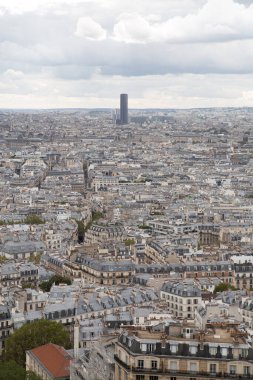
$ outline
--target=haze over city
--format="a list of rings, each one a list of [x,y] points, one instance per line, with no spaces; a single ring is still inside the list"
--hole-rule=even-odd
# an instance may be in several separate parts
[[[253,53],[253,0],[0,0],[0,380],[253,380]]]
[[[252,106],[253,102],[253,5],[253,1],[219,0],[139,0],[132,2],[128,1],[106,0],[81,1],[75,0],[26,0],[0,0],[0,108],[46,108],[105,107],[114,108],[118,106],[118,95],[123,92],[130,94],[132,108],[155,108],[228,107]]]

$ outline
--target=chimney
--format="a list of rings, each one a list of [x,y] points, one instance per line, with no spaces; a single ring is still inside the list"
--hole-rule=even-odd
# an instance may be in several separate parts
[[[74,327],[74,359],[77,360],[79,356],[79,333],[80,325],[78,320],[76,320]]]

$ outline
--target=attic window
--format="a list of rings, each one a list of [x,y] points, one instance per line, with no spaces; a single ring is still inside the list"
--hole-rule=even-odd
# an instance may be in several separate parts
[[[195,355],[197,352],[197,347],[195,346],[189,346],[189,350],[192,355]]]
[[[147,344],[141,344],[141,350],[142,352],[146,352],[147,350]]]
[[[173,343],[170,347],[171,353],[177,353],[178,349],[178,345],[174,344]]]
[[[156,344],[147,344],[147,350],[148,352],[152,352],[155,351],[156,347]]]

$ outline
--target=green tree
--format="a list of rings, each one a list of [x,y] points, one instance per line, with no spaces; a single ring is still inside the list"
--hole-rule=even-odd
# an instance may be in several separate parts
[[[38,265],[39,263],[40,265],[40,261],[41,259],[42,253],[37,253],[36,255],[33,253],[32,253],[29,258],[28,261]]]
[[[1,362],[0,365],[0,380],[42,380],[42,378],[34,373],[35,372],[26,372],[24,368],[19,365],[14,361],[10,361],[6,362]]]
[[[215,286],[214,292],[215,294],[221,292],[231,290],[236,290],[236,288],[230,284],[222,282],[222,283],[219,284]]]
[[[7,260],[8,259],[4,256],[0,256],[0,264],[2,264],[6,262]]]
[[[138,228],[146,230],[147,229],[151,229],[151,227],[145,224],[141,225],[139,225]]]
[[[79,236],[83,236],[84,234],[84,224],[82,220],[76,220],[76,222],[78,226],[78,234]]]
[[[12,380],[21,380],[26,378],[26,373],[25,369],[20,366],[14,361],[12,360],[13,361],[4,362],[0,363],[0,380],[7,380],[5,379]]]
[[[47,281],[42,282],[39,286],[43,291],[48,292],[50,291],[53,284],[58,285],[61,283],[64,283],[68,285],[71,285],[71,279],[67,277],[65,277],[58,275],[54,275]]]
[[[124,240],[125,246],[130,246],[135,244],[135,239],[127,238],[129,239],[126,239]]]
[[[29,215],[25,218],[24,223],[27,224],[43,224],[45,223],[43,219],[37,215]]]
[[[70,348],[70,338],[69,334],[61,324],[54,321],[50,321],[42,319],[31,323],[27,323],[17,330],[10,336],[7,338],[5,347],[4,358],[7,360],[15,360],[17,364],[22,365],[20,366],[25,367],[26,351],[34,348],[51,342],[52,343],[57,344],[66,348]]]
[[[102,212],[98,211],[92,211],[92,220],[93,222],[97,221],[103,217],[104,215]]]

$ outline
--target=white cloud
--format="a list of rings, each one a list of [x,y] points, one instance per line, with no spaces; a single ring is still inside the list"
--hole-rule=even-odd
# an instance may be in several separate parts
[[[118,107],[118,94],[124,91],[129,92],[131,107],[166,107],[235,106],[252,105],[253,71],[253,46],[252,33],[253,7],[248,0],[210,0],[108,0],[0,0],[0,107]]]
[[[120,16],[118,23],[114,27],[114,36],[115,40],[122,41],[129,43],[142,43],[147,42],[150,40],[152,33],[152,29],[148,21],[144,18],[137,14],[124,14]]]
[[[134,14],[123,14],[114,27],[114,38],[119,41],[130,43],[168,42],[175,43],[218,42],[245,39],[253,39],[253,5],[247,7],[232,0],[208,0],[206,4],[195,13],[189,14],[185,16],[176,16],[162,22],[151,22],[147,18]]]
[[[119,93],[124,89],[129,95],[129,108],[148,108],[152,107],[171,108],[181,108],[221,106],[252,106],[253,75],[214,75],[210,74],[204,75],[195,74],[167,75],[156,75],[133,77],[111,76],[103,76],[95,73],[91,78],[78,81],[74,80],[56,79],[49,74],[44,72],[39,75],[26,74],[21,80],[11,80],[4,75],[0,76],[0,99],[1,107],[24,108],[46,108],[69,107],[109,107],[114,108],[119,106]]]
[[[8,80],[12,81],[13,80],[20,80],[24,78],[24,74],[23,72],[18,70],[9,69],[7,70],[3,73],[3,77],[7,79]]]
[[[106,39],[106,31],[102,28],[100,24],[96,22],[90,17],[80,17],[78,20],[75,35],[82,38],[86,38],[92,40],[102,40]]]

